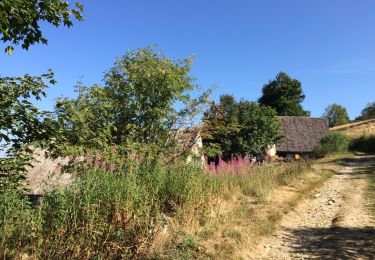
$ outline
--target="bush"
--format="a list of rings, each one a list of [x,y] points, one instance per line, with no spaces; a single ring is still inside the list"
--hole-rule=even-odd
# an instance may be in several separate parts
[[[330,132],[324,137],[322,139],[320,143],[314,150],[315,155],[320,156],[318,157],[323,157],[331,153],[345,152],[348,151],[350,141],[349,139],[345,134],[337,132]]]
[[[370,153],[374,153],[375,151],[375,136],[373,135],[371,136],[361,136],[361,137],[354,140],[352,142],[350,146],[350,150],[363,152]]]

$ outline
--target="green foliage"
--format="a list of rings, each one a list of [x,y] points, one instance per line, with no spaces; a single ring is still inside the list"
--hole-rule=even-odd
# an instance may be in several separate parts
[[[54,75],[51,71],[39,77],[34,77],[27,75],[20,77],[10,77],[0,78],[0,107],[1,111],[0,116],[0,142],[4,141],[19,149],[23,144],[27,144],[44,135],[41,118],[45,113],[39,111],[39,109],[32,103],[32,99],[40,100],[46,95],[45,90],[49,85],[55,84]]]
[[[112,102],[106,98],[107,96],[104,89],[97,85],[89,88],[79,85],[76,88],[78,95],[77,99],[67,98],[58,99],[56,103],[55,112],[57,129],[55,137],[55,148],[59,148],[58,150],[66,151],[76,146],[84,148],[87,150],[98,149],[100,150],[113,143],[111,139],[114,126],[111,120],[113,116],[111,114]]]
[[[112,114],[117,116],[113,119],[116,130],[114,134],[117,142],[122,142],[124,137],[131,136],[133,141],[149,144],[165,141],[169,129],[176,126],[176,119],[183,114],[183,111],[176,111],[175,104],[187,105],[192,101],[189,92],[198,88],[192,83],[194,79],[189,75],[191,67],[192,59],[189,57],[183,60],[172,61],[161,53],[158,53],[151,48],[143,48],[132,52],[128,52],[122,59],[116,61],[114,67],[105,75],[105,89],[109,99],[113,100]]]
[[[0,255],[6,258],[11,256],[19,259],[21,253],[31,254],[39,259],[83,258],[128,258],[135,254],[141,254],[138,248],[150,240],[163,223],[161,213],[174,214],[177,220],[182,222],[191,216],[205,215],[208,206],[207,202],[208,198],[207,180],[200,169],[190,165],[174,165],[170,167],[163,167],[151,158],[140,163],[129,159],[124,161],[122,157],[112,153],[92,156],[85,161],[75,166],[78,175],[69,188],[53,191],[45,196],[40,206],[36,208],[27,207],[22,198],[9,191],[0,197],[0,237]],[[175,205],[173,211],[168,207],[169,203]]]
[[[352,142],[350,145],[350,149],[354,151],[358,151],[368,153],[375,153],[375,136],[373,135],[371,136],[362,136],[352,141]]]
[[[225,159],[229,159],[232,154],[237,154],[262,153],[268,145],[272,145],[281,139],[280,128],[280,124],[275,112],[272,108],[261,106],[254,102],[244,101],[236,102],[232,96],[226,95],[220,97],[220,104],[213,103],[208,111],[204,115],[203,133],[204,143],[210,150],[209,156],[222,155]]]
[[[47,1],[41,0],[2,0],[0,3],[0,28],[1,40],[4,42],[11,42],[12,45],[16,45],[21,44],[22,48],[27,50],[32,45],[40,42],[47,45],[47,40],[43,35],[39,23],[42,22],[46,22],[58,27],[63,23],[63,25],[68,27],[72,26],[72,15],[79,21],[84,20],[81,14],[83,11],[83,7],[80,3],[76,2],[76,8],[70,9],[70,6],[68,2],[57,0],[51,0]],[[13,46],[9,46],[4,50],[10,54],[13,52]]]
[[[238,108],[239,112],[238,116],[239,120],[239,124],[242,126],[239,134],[238,141],[240,147],[238,152],[242,154],[249,153],[263,153],[268,146],[276,143],[282,139],[282,135],[280,131],[280,123],[276,115],[276,113],[272,108],[259,105],[255,102],[243,101],[238,102]]]
[[[0,193],[0,232],[1,236],[0,243],[0,254],[3,258],[7,258],[7,256],[17,256],[18,248],[23,247],[32,242],[32,240],[35,234],[34,224],[35,224],[30,204],[25,197],[18,191],[14,189],[7,189]]]
[[[187,127],[193,123],[195,116],[199,114],[206,101],[208,92],[197,98],[191,98],[189,93],[194,90],[199,90],[198,86],[193,84],[194,79],[190,76],[191,58],[182,60],[172,61],[160,53],[155,52],[152,48],[144,48],[129,52],[122,58],[116,61],[114,67],[109,70],[105,76],[105,86],[96,85],[90,88],[78,87],[79,94],[77,99],[66,98],[58,100],[56,107],[57,122],[59,130],[56,139],[60,146],[80,146],[85,148],[100,149],[113,145],[142,144],[152,145],[165,148],[171,146],[175,140],[171,137],[172,129]]]
[[[286,73],[280,72],[274,80],[268,82],[268,84],[264,85],[262,89],[263,96],[257,100],[260,104],[274,108],[279,116],[308,116],[311,114],[309,112],[304,110],[301,104],[305,97],[302,90],[301,84],[298,80],[290,78]]]
[[[32,77],[28,75],[21,77],[10,77],[0,78],[0,145],[1,151],[7,154],[9,158],[1,158],[0,163],[0,190],[12,187],[17,187],[24,178],[25,167],[29,164],[31,159],[30,155],[31,151],[27,147],[32,143],[38,141],[40,145],[45,145],[45,141],[52,132],[50,120],[46,117],[46,113],[40,111],[32,102],[33,99],[40,100],[45,95],[45,89],[50,85],[55,85],[54,74],[51,71],[39,77]]]
[[[348,123],[349,123],[349,116],[347,112],[346,108],[338,104],[334,103],[326,108],[323,117],[327,118],[329,123],[329,125],[330,127],[342,125]]]
[[[204,223],[213,201],[223,195],[225,191],[231,192],[240,190],[244,193],[253,195],[261,203],[270,191],[279,185],[288,184],[293,176],[297,176],[310,168],[307,162],[252,168],[242,175],[206,175],[201,168],[183,163],[163,166],[153,156],[140,160],[124,159],[117,150],[102,154],[88,155],[83,162],[74,165],[76,174],[72,184],[67,189],[58,189],[46,194],[38,207],[33,207],[15,190],[8,190],[0,194],[0,252],[1,258],[21,258],[22,254],[37,259],[70,259],[85,258],[89,259],[146,258],[153,253],[148,247],[157,233],[161,231],[165,225],[187,225],[191,220]],[[178,232],[172,239],[167,250],[163,250],[163,255],[170,254],[177,258],[197,258],[199,241],[191,234]]]
[[[334,153],[343,152],[347,152],[349,147],[350,141],[348,137],[344,134],[339,132],[330,132],[324,137],[323,138],[320,143],[316,148],[315,146],[314,153],[318,156],[326,156],[327,154]]]
[[[361,112],[361,116],[358,117],[354,120],[358,121],[371,119],[375,118],[375,102],[374,102],[367,104],[367,105]]]
[[[227,95],[220,96],[220,103],[216,104],[213,102],[208,110],[204,113],[202,137],[205,148],[205,154],[212,156],[223,155],[227,159],[233,153],[237,152],[235,148],[236,137],[239,133],[241,127],[238,122],[238,105],[233,96]]]
[[[172,243],[175,248],[172,252],[172,259],[186,259],[186,260],[194,258],[194,254],[197,250],[198,248],[198,244],[194,236],[185,232],[180,232],[174,236],[173,239]]]

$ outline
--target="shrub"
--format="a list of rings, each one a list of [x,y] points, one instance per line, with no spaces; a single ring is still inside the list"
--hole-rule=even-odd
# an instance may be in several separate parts
[[[314,150],[315,155],[323,157],[324,156],[331,153],[345,152],[348,151],[350,141],[349,139],[345,134],[337,132],[330,132],[324,137],[322,139],[320,143]]]
[[[361,137],[354,140],[352,142],[350,146],[350,150],[363,152],[370,153],[374,153],[375,151],[375,136],[373,135],[371,136],[361,136]]]

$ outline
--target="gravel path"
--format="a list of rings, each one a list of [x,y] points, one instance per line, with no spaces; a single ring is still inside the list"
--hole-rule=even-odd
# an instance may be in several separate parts
[[[258,248],[252,255],[251,259],[375,259],[375,224],[368,212],[366,201],[364,195],[367,180],[365,175],[370,172],[363,167],[363,158],[357,158],[347,163],[347,166],[338,174],[333,177],[323,186],[316,191],[312,198],[304,201],[297,206],[294,211],[287,214],[281,221],[279,230],[271,237],[265,239]]]

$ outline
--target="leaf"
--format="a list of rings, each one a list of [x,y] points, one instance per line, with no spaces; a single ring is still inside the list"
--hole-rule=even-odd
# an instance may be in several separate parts
[[[14,51],[14,48],[11,46],[7,46],[5,49],[5,53],[9,54],[7,55],[12,55]]]

